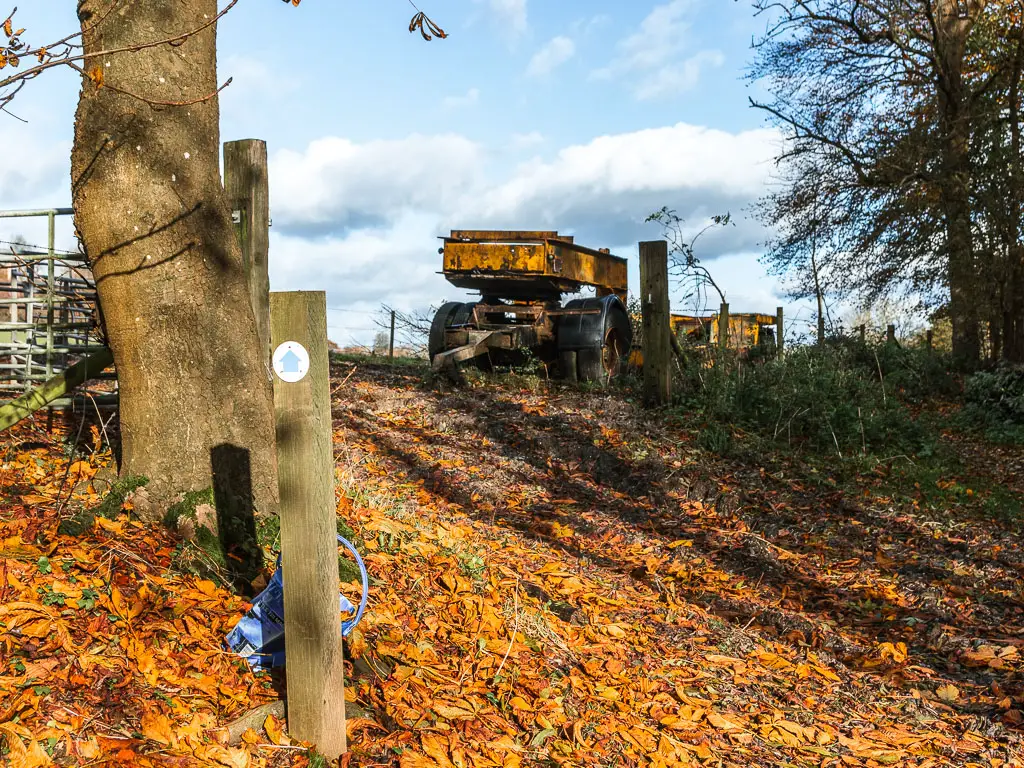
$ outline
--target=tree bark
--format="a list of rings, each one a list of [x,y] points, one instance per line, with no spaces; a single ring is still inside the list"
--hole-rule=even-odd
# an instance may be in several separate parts
[[[1008,106],[1012,164],[1010,170],[1011,179],[1010,214],[1010,229],[1007,246],[1008,269],[1003,290],[1004,301],[1002,357],[1016,363],[1024,362],[1024,246],[1021,242],[1020,218],[1024,209],[1024,168],[1022,168],[1020,114],[1020,82],[1024,72],[1024,21],[1017,29],[1016,47],[1012,66],[1008,97]]]
[[[935,52],[939,121],[942,138],[942,206],[945,222],[947,258],[947,277],[950,293],[950,314],[952,325],[952,349],[954,358],[963,366],[970,367],[979,361],[981,352],[977,289],[977,271],[975,267],[970,198],[970,118],[963,79],[963,70],[967,40],[977,15],[984,6],[984,0],[968,0],[965,13],[959,0],[938,0],[934,5]]]
[[[175,42],[117,54],[95,55],[106,50],[139,45],[187,34],[216,17],[217,0],[176,0],[172,3],[124,0],[111,7],[109,0],[79,0],[78,9],[87,60],[76,118],[72,165],[72,196],[78,233],[92,266],[119,380],[123,475],[146,475],[157,513],[182,492],[212,487],[214,475],[251,474],[231,481],[231,487],[251,489],[251,506],[262,512],[276,511],[277,487],[272,391],[268,362],[261,352],[241,259],[219,173],[219,108],[216,91],[216,26]],[[212,467],[218,455],[239,456],[236,467]],[[169,102],[200,101],[183,106],[157,105],[142,100]]]

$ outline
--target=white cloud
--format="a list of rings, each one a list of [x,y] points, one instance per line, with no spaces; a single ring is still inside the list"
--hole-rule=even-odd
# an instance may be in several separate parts
[[[661,236],[657,225],[643,223],[647,215],[665,204],[677,210],[690,231],[701,227],[714,214],[731,211],[738,225],[709,232],[701,241],[701,257],[714,265],[736,297],[770,303],[772,285],[760,285],[751,275],[764,276],[753,256],[765,232],[742,214],[763,191],[780,138],[769,129],[733,133],[680,123],[673,126],[598,137],[587,143],[566,147],[549,159],[535,159],[499,173],[487,161],[503,156],[461,136],[411,136],[403,140],[357,143],[341,138],[318,139],[303,152],[278,152],[271,157],[272,275],[275,290],[308,288],[327,289],[332,305],[375,308],[384,302],[404,308],[423,307],[463,295],[441,278],[437,236],[455,228],[558,229],[593,247],[609,247],[635,262],[636,242]],[[349,329],[360,328],[357,318],[337,315],[331,323],[346,323]],[[538,133],[521,136],[524,146],[544,139]],[[374,333],[366,331],[360,338],[366,342]]]
[[[460,294],[440,277],[436,238],[438,226],[436,215],[424,212],[405,212],[383,225],[361,227],[340,235],[312,238],[272,229],[270,269],[273,290],[295,290],[317,286],[328,291],[328,306],[357,310],[374,310],[386,303],[398,309],[407,310],[430,304],[435,298]],[[342,313],[332,314],[330,320],[332,327],[364,331],[372,319],[358,311],[353,318]],[[336,342],[344,339],[331,336]]]
[[[233,54],[218,62],[218,75],[221,80],[232,79],[231,85],[222,92],[221,101],[226,98],[240,101],[258,95],[265,95],[268,91],[277,94],[297,90],[301,82],[298,70],[270,66],[266,59],[237,54]]]
[[[449,209],[466,188],[479,185],[483,151],[478,145],[463,137],[451,134],[428,136],[414,134],[402,140],[392,141],[379,140],[358,144],[344,138],[328,137],[312,141],[302,153],[284,149],[270,157],[271,199],[276,227],[302,227],[307,233],[333,231],[387,221],[403,211]]]
[[[557,36],[552,39],[532,57],[526,71],[528,76],[542,76],[548,74],[562,64],[569,60],[575,54],[575,44],[570,38],[563,36]]]
[[[545,142],[545,138],[539,131],[532,131],[527,133],[514,133],[511,138],[511,144],[514,149],[524,149],[537,146]]]
[[[654,71],[646,78],[637,83],[634,92],[637,100],[648,100],[680,93],[690,89],[697,83],[704,68],[711,66],[721,66],[724,62],[724,57],[719,51],[707,50],[698,53],[677,64],[666,65]]]
[[[718,50],[708,49],[686,54],[692,49],[691,16],[694,4],[691,0],[672,0],[665,4],[655,7],[641,23],[639,29],[617,43],[618,54],[609,65],[592,72],[592,77],[600,80],[626,76],[633,85],[634,96],[641,101],[678,94],[693,87],[704,69],[710,66],[722,66],[725,57]]]
[[[611,17],[606,14],[599,14],[592,17],[582,18],[573,21],[570,25],[570,32],[575,36],[585,37],[600,28],[607,25],[611,21]]]
[[[443,106],[450,109],[463,107],[472,105],[478,103],[480,93],[478,88],[472,87],[463,95],[445,97],[442,101]]]
[[[37,136],[38,125],[13,125],[13,120],[4,114],[0,116],[8,124],[0,126],[0,147],[6,148],[4,162],[0,163],[0,209],[13,209],[33,207],[40,205],[46,208],[67,205],[70,198],[68,176],[70,165],[70,143],[65,141],[47,141]]]
[[[458,215],[475,226],[514,229],[556,229],[580,235],[580,242],[599,245],[629,243],[659,235],[659,229],[643,222],[647,215],[665,205],[675,208],[690,229],[700,229],[710,216],[728,211],[736,215],[736,226],[714,231],[701,240],[705,258],[756,249],[765,236],[759,224],[741,215],[762,193],[779,146],[776,132],[764,129],[735,134],[681,123],[668,127],[599,137],[586,144],[566,147],[551,161],[532,160],[522,165],[510,178],[481,190],[465,201]]]
[[[502,34],[510,44],[514,44],[525,35],[528,29],[528,23],[527,0],[474,0],[475,5],[484,7],[484,13],[494,26],[498,27]]]
[[[489,5],[492,11],[505,29],[514,36],[519,36],[526,32],[527,26],[527,0],[489,0]]]
[[[737,206],[754,200],[762,191],[778,141],[776,132],[764,128],[735,134],[682,123],[673,126],[595,138],[589,144],[566,147],[550,162],[535,160],[521,166],[513,177],[473,197],[474,213],[488,220],[529,216],[542,218],[546,224],[577,219],[625,223],[631,217],[641,217],[665,204],[675,207],[687,218],[718,204],[737,211]]]

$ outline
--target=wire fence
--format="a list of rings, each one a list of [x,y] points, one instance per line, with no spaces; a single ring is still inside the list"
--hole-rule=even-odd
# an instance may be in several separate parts
[[[403,357],[425,357],[430,321],[433,315],[433,308],[416,311],[399,311],[385,305],[375,309],[357,308],[328,305],[328,337],[340,351],[363,354],[380,355],[393,355]]]
[[[83,252],[56,246],[58,222],[72,214],[70,207],[49,209],[0,211],[0,221],[18,220],[20,229],[28,233],[30,238],[12,234],[13,221],[0,237],[0,398],[13,398],[23,394],[88,355],[104,348],[94,279]],[[328,306],[328,336],[340,349],[372,354],[411,356],[425,355],[430,312],[414,313],[394,311],[385,305],[377,308]],[[86,396],[100,395],[107,402],[117,397],[103,384],[99,390]],[[55,408],[69,405],[73,398],[63,398],[52,403]]]

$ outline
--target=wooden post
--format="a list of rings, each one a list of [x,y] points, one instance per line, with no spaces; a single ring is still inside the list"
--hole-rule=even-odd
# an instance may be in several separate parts
[[[395,310],[390,310],[390,326],[389,349],[389,358],[393,359],[394,355],[395,324]]]
[[[642,342],[644,389],[644,401],[647,406],[668,405],[671,397],[671,331],[668,286],[668,259],[667,242],[663,240],[639,242],[642,322],[643,331]]]
[[[859,333],[859,341],[864,344],[866,340],[866,325],[862,324],[858,327]]]
[[[270,324],[268,260],[269,256],[269,199],[266,142],[255,139],[246,139],[225,143],[223,148],[224,160],[224,185],[241,246],[244,267],[264,359],[270,359]]]
[[[288,730],[293,737],[317,744],[317,749],[332,761],[346,751],[344,676],[339,604],[339,586],[331,415],[329,390],[325,292],[277,292],[270,294],[271,338],[274,349],[274,393],[280,497],[280,529],[284,588]],[[302,347],[308,354],[308,373],[291,382],[302,370]],[[300,354],[280,351],[286,342],[297,343],[301,348],[284,347]]]
[[[729,331],[729,318],[730,320],[729,305],[727,302],[721,302],[718,320],[718,345],[720,353],[724,353],[728,347]]]
[[[929,353],[933,350],[933,329],[927,329],[926,334],[926,347]]]
[[[784,354],[784,310],[782,306],[778,306],[776,310],[776,332],[777,352],[780,357]]]
[[[895,325],[893,324],[887,324],[887,344],[895,344],[896,340]]]

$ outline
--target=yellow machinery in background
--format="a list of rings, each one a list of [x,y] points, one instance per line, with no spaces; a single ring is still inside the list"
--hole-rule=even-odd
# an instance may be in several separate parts
[[[776,342],[775,331],[777,320],[775,315],[756,313],[729,313],[728,318],[728,328],[727,345],[729,349],[746,350],[762,345],[774,346]],[[702,315],[693,315],[671,314],[670,323],[673,334],[681,341],[685,338],[696,344],[719,344],[719,313],[713,313]]]
[[[775,350],[778,342],[777,333],[779,316],[760,313],[728,313],[728,333],[726,341],[727,348],[744,354],[753,349],[760,348]],[[670,317],[670,325],[673,336],[681,346],[699,349],[719,346],[720,313],[707,313],[699,315],[677,314],[673,313]],[[643,363],[643,354],[638,346],[631,350],[629,361],[631,366],[640,367]]]
[[[550,231],[455,230],[442,240],[443,274],[453,286],[481,293],[478,302],[448,302],[437,311],[430,329],[428,349],[435,370],[453,366],[469,359],[485,365],[495,359],[521,357],[526,350],[547,364],[556,362],[563,379],[602,382],[619,374],[625,367],[632,341],[632,331],[625,305],[628,288],[626,259],[611,255],[607,249],[592,249],[576,244],[573,237]],[[562,296],[593,287],[596,297],[574,299],[562,305]]]

